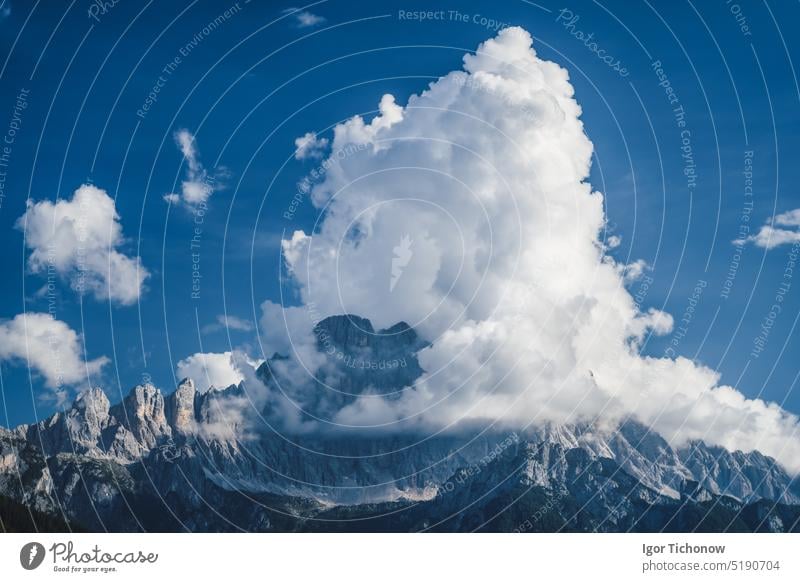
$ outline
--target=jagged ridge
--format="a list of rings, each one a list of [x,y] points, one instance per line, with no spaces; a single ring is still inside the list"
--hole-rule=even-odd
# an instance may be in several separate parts
[[[222,421],[219,404],[228,399],[246,397],[246,386],[236,386],[199,394],[188,378],[166,397],[152,384],[137,385],[122,401],[113,406],[104,392],[96,388],[81,393],[70,408],[36,424],[0,431],[0,493],[37,509],[80,520],[91,528],[112,521],[111,530],[144,529],[133,509],[153,502],[157,507],[206,508],[190,528],[206,530],[223,529],[238,516],[224,519],[208,511],[206,501],[215,500],[248,513],[247,529],[273,529],[280,518],[249,509],[253,496],[267,497],[274,503],[316,512],[329,505],[354,506],[421,500],[432,514],[441,506],[470,505],[468,488],[459,488],[456,496],[448,495],[451,481],[492,463],[492,473],[505,480],[518,465],[521,477],[509,483],[558,497],[562,512],[564,500],[587,500],[594,508],[593,524],[608,510],[602,528],[631,529],[631,516],[657,513],[689,497],[694,504],[711,503],[724,506],[754,504],[753,514],[763,515],[765,502],[800,505],[797,485],[774,460],[757,453],[731,452],[699,442],[674,450],[661,436],[630,420],[614,431],[603,431],[591,426],[545,426],[523,433],[465,431],[422,441],[414,435],[383,436],[378,438],[296,437],[294,445],[270,431],[238,439],[206,429]],[[318,341],[353,357],[407,359],[403,374],[378,366],[355,370],[341,362],[334,371],[349,378],[338,385],[348,387],[352,399],[367,386],[388,392],[409,385],[421,372],[415,354],[425,345],[405,323],[375,333],[369,321],[341,315],[318,323]],[[781,528],[791,527],[791,511],[781,520]],[[269,382],[269,361],[258,372]],[[599,476],[614,487],[599,487]],[[156,527],[173,528],[178,521]]]

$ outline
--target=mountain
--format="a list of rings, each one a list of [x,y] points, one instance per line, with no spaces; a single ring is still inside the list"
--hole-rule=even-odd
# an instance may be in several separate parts
[[[791,531],[800,530],[800,486],[772,459],[757,452],[732,452],[696,441],[677,449],[656,433],[631,419],[611,430],[592,425],[545,425],[523,432],[471,428],[438,435],[402,434],[343,435],[332,432],[287,437],[265,426],[253,431],[246,423],[247,416],[270,411],[256,409],[245,384],[199,393],[187,378],[168,396],[150,384],[137,385],[120,403],[112,405],[104,391],[94,388],[81,393],[70,407],[38,423],[0,430],[0,520],[4,524],[11,506],[30,508],[29,521],[42,530],[70,528],[93,531]],[[376,332],[368,320],[339,315],[322,321],[314,329],[319,349],[337,355],[320,375],[320,383],[337,389],[338,404],[349,403],[368,390],[388,398],[411,385],[423,373],[415,354],[427,345],[404,323]],[[287,358],[277,354],[258,368],[257,376],[267,385],[278,381],[279,366]]]

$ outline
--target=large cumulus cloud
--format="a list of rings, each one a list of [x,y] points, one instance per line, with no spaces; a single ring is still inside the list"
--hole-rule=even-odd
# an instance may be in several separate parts
[[[380,101],[380,113],[369,121],[357,116],[335,127],[325,179],[313,187],[310,197],[322,216],[313,233],[297,230],[282,244],[287,269],[300,294],[301,305],[287,308],[265,301],[262,320],[264,348],[291,355],[282,365],[291,384],[313,375],[325,362],[314,350],[312,322],[328,315],[352,313],[371,319],[377,329],[405,320],[432,344],[418,355],[425,373],[414,387],[393,398],[363,397],[316,422],[362,426],[382,424],[397,428],[436,429],[466,422],[492,422],[520,427],[547,422],[599,421],[610,425],[631,414],[678,445],[697,437],[732,449],[759,450],[776,457],[792,469],[800,469],[800,445],[795,434],[798,419],[772,404],[746,398],[733,388],[718,385],[718,374],[689,360],[641,356],[640,349],[647,335],[671,332],[672,318],[664,312],[641,309],[625,286],[640,270],[613,261],[601,241],[605,220],[602,196],[587,183],[593,148],[580,119],[581,112],[566,70],[537,56],[527,31],[507,28],[465,57],[463,70],[451,72],[402,106],[389,94]]]

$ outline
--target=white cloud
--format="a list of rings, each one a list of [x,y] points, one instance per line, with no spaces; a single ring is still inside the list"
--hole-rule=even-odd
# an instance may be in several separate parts
[[[769,250],[787,244],[791,244],[800,243],[800,209],[796,209],[777,215],[772,224],[767,224],[761,227],[757,234],[751,236],[745,239],[738,239],[733,241],[734,244],[741,245],[747,242],[752,242],[757,246]],[[773,225],[789,228],[777,228]]]
[[[298,8],[290,7],[283,11],[284,14],[290,14],[294,17],[296,26],[299,28],[313,27],[323,23],[327,20],[323,17],[304,10],[299,10]]]
[[[43,377],[48,388],[58,391],[67,385],[76,385],[89,384],[92,376],[99,373],[102,367],[109,361],[105,356],[92,360],[85,360],[81,337],[65,323],[55,319],[48,313],[32,313],[20,314],[9,320],[0,322],[0,360],[24,363]]]
[[[781,226],[789,226],[800,227],[800,209],[793,209],[795,210],[788,211],[778,215],[775,219],[775,223]]]
[[[759,450],[800,471],[798,419],[773,404],[746,398],[734,388],[719,385],[719,374],[688,359],[642,356],[639,351],[648,334],[667,334],[672,328],[672,317],[657,310],[642,311],[626,288],[626,279],[641,274],[645,264],[620,265],[607,255],[601,237],[605,223],[603,196],[588,185],[593,146],[586,135],[566,69],[537,57],[527,31],[512,27],[464,57],[464,71],[450,72],[401,108],[389,94],[381,100],[380,113],[368,123],[357,116],[335,127],[332,151],[349,151],[312,191],[312,202],[324,212],[313,235],[298,230],[282,244],[286,263],[303,305],[284,309],[268,301],[262,305],[263,346],[292,356],[275,367],[286,381],[294,404],[322,417],[325,422],[362,426],[391,422],[396,429],[432,429],[466,421],[497,422],[511,426],[602,419],[610,424],[631,415],[679,445],[696,438],[733,449]],[[348,312],[369,318],[377,330],[405,320],[433,344],[418,356],[425,373],[413,388],[393,398],[362,398],[325,416],[333,397],[307,378],[324,364],[325,356],[315,352],[311,328],[315,319]],[[393,250],[404,237],[413,240],[413,254],[391,290]]]
[[[35,203],[29,200],[26,213],[16,221],[16,227],[25,232],[25,243],[32,252],[28,260],[28,267],[36,274],[48,275],[52,273],[69,282],[72,288],[80,293],[90,292],[98,299],[107,299],[125,305],[134,304],[140,297],[148,272],[142,265],[139,257],[128,257],[118,250],[124,243],[121,223],[112,198],[103,190],[91,185],[84,184],[75,191],[71,200],[60,199],[54,204],[47,200]]]
[[[194,428],[207,438],[236,441],[240,442],[262,429],[259,419],[252,414],[253,410],[263,409],[267,396],[263,389],[263,385],[256,375],[256,371],[262,362],[253,360],[241,351],[236,350],[231,352],[217,353],[196,353],[179,362],[176,371],[178,378],[191,378],[197,390],[202,393],[212,390],[223,390],[232,385],[243,386],[243,392],[229,393],[222,398],[215,400],[206,411],[207,416],[204,421]]]
[[[206,325],[202,328],[202,332],[207,334],[216,332],[225,329],[245,332],[254,331],[254,324],[248,320],[234,316],[221,314],[217,316],[215,323]]]
[[[629,264],[622,266],[623,275],[626,283],[631,283],[639,279],[648,268],[650,268],[646,261],[642,259],[638,259]]]
[[[749,242],[753,242],[755,245],[769,250],[785,244],[792,244],[800,241],[800,231],[796,230],[789,230],[771,227],[773,226],[762,226],[758,233],[746,239]],[[742,244],[737,241],[733,242],[737,244]]]
[[[366,124],[362,117],[357,115],[334,128],[334,145],[333,150],[338,157],[330,160],[333,164],[341,157],[347,157],[347,151],[359,151],[367,144],[374,153],[385,147],[375,140],[378,133],[389,129],[394,125],[403,120],[403,108],[396,104],[394,96],[390,94],[384,94],[379,104],[379,114]]]
[[[222,353],[196,353],[180,361],[177,365],[176,375],[180,379],[191,378],[199,392],[205,392],[211,388],[223,389],[233,384],[239,384],[244,378],[240,365],[236,363],[232,351]]]
[[[186,176],[181,185],[181,193],[168,193],[163,196],[164,200],[171,204],[177,204],[182,201],[188,208],[193,209],[205,204],[213,193],[221,188],[219,181],[220,174],[213,175],[208,172],[200,161],[194,135],[186,129],[181,129],[175,133],[174,138],[186,162]]]
[[[296,148],[295,157],[297,160],[312,159],[318,159],[323,156],[329,140],[325,138],[318,138],[314,132],[309,132],[302,136],[296,139],[294,143]]]

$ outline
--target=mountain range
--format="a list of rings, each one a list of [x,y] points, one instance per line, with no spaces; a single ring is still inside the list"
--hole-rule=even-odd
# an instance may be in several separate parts
[[[757,452],[732,452],[696,440],[676,449],[654,431],[631,419],[611,428],[589,423],[566,425],[546,424],[522,431],[491,427],[472,427],[439,434],[286,434],[269,425],[255,431],[244,431],[224,413],[231,402],[249,402],[246,383],[199,393],[191,379],[185,379],[167,396],[150,383],[136,386],[116,405],[97,387],[81,392],[70,406],[37,423],[0,430],[0,519],[3,530],[76,531],[643,531],[800,531],[800,484],[774,460]],[[326,372],[325,382],[335,382],[337,407],[353,401],[368,389],[387,398],[410,385],[423,373],[415,354],[426,345],[406,323],[376,332],[367,319],[336,315],[322,321],[313,329],[321,351],[327,347],[344,356]],[[276,382],[275,364],[287,356],[276,354],[259,366],[256,375],[266,385]],[[366,355],[399,365],[377,367],[354,365]]]

